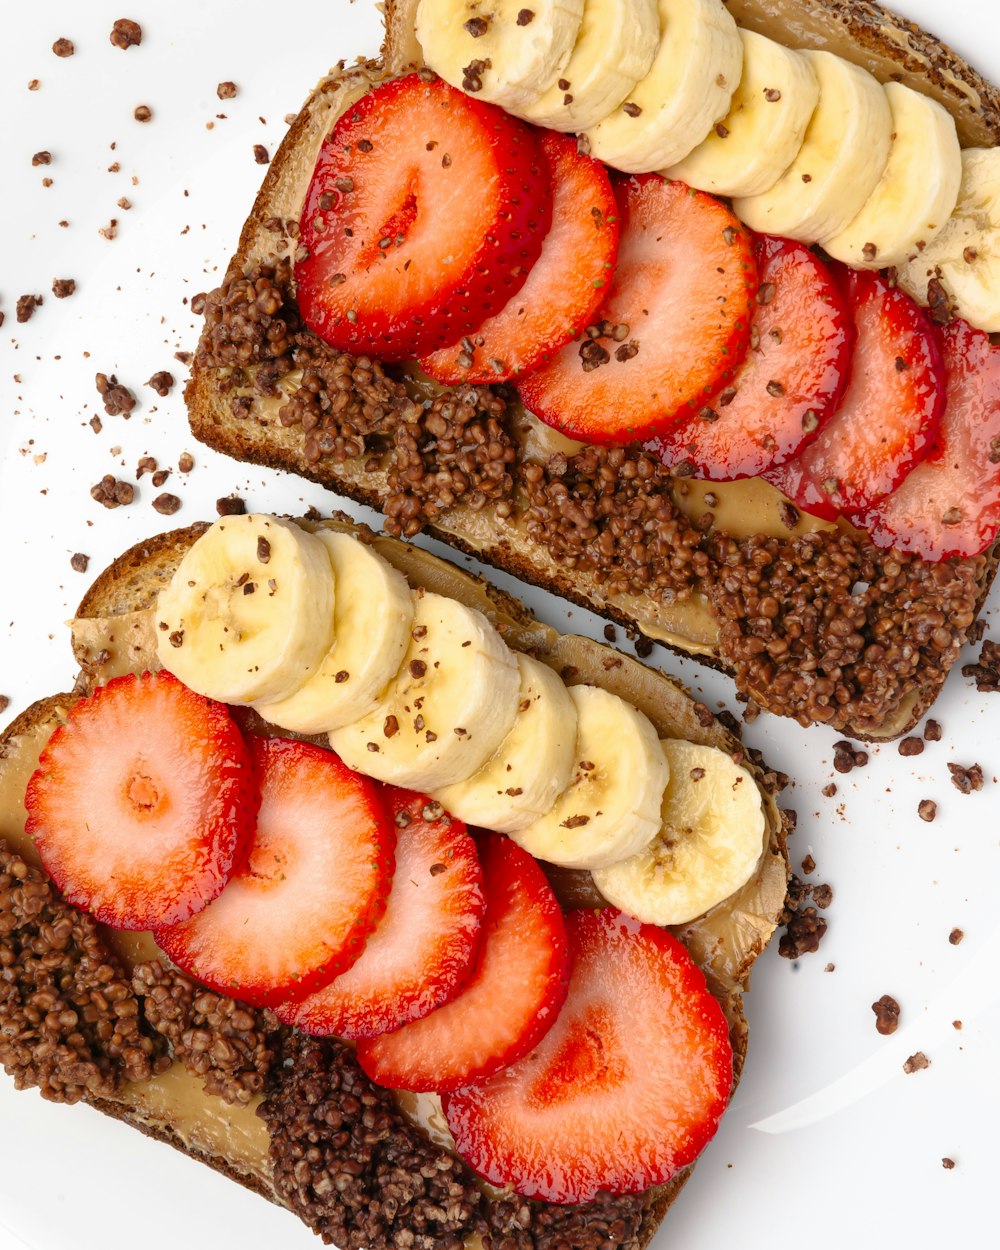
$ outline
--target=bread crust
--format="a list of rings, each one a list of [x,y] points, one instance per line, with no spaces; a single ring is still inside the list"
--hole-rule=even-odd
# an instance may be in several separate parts
[[[487,613],[511,646],[528,650],[560,671],[575,670],[574,680],[600,684],[630,699],[651,717],[660,735],[681,736],[726,750],[749,768],[760,790],[767,823],[767,844],[755,878],[734,897],[678,932],[704,970],[710,986],[726,1011],[734,1053],[734,1090],[745,1060],[748,1032],[741,1000],[751,967],[769,940],[783,907],[788,870],[786,843],[787,819],[775,802],[777,787],[773,776],[749,755],[734,736],[676,680],[588,638],[561,634],[536,620],[520,602],[481,579],[410,545],[369,531],[342,513],[323,521],[301,521],[309,529],[327,526],[361,535],[417,585],[451,595]],[[46,740],[73,702],[116,670],[147,666],[142,656],[115,654],[115,638],[140,615],[149,618],[157,596],[188,549],[207,527],[201,523],[145,539],[120,555],[94,579],[77,609],[72,642],[82,670],[74,692],[41,699],[16,718],[0,736],[0,777],[7,759],[14,760],[20,744],[32,738]],[[197,1159],[279,1205],[284,1205],[271,1183],[269,1164],[249,1171],[227,1156],[194,1146],[166,1120],[143,1113],[140,1103],[85,1095],[90,1105]],[[647,1195],[637,1244],[646,1246],[690,1174],[690,1167]],[[9,833],[10,813],[0,812],[0,838]],[[580,882],[567,884],[565,877],[556,890],[580,891]],[[144,646],[156,649],[151,630],[146,629]]]

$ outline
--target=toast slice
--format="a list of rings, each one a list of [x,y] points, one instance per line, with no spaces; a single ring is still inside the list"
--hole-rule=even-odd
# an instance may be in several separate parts
[[[73,692],[37,701],[0,736],[0,952],[6,968],[19,958],[17,988],[0,996],[0,1058],[19,1086],[35,1085],[55,1101],[83,1101],[177,1148],[297,1214],[316,1231],[347,1238],[347,1202],[363,1199],[386,1217],[357,1233],[375,1247],[399,1244],[391,1238],[441,1219],[428,1209],[443,1198],[423,1187],[390,1218],[381,1204],[392,1181],[379,1158],[415,1176],[423,1166],[445,1176],[465,1204],[459,1232],[411,1244],[489,1246],[506,1234],[525,1247],[569,1243],[628,1248],[647,1244],[685,1181],[689,1169],[644,1195],[563,1208],[535,1202],[514,1204],[483,1194],[470,1172],[403,1112],[391,1094],[371,1087],[343,1046],[282,1030],[269,1012],[244,1010],[238,1020],[229,1001],[195,993],[187,979],[166,966],[149,934],[121,934],[98,926],[63,903],[41,873],[33,846],[24,833],[23,791],[40,752],[74,700],[117,673],[143,670],[156,662],[152,610],[158,593],[204,526],[193,526],[139,543],[98,576],[81,603],[73,626],[73,648],[82,670]],[[572,680],[598,684],[627,698],[648,714],[661,734],[723,748],[749,769],[761,794],[767,841],[754,876],[738,893],[677,933],[702,968],[729,1021],[737,1080],[746,1054],[747,1030],[741,999],[752,965],[769,940],[784,905],[787,878],[786,821],[775,800],[781,786],[711,714],[672,679],[589,639],[557,634],[496,588],[423,551],[391,538],[364,536],[416,586],[448,594],[486,613],[512,647],[529,650]],[[301,1143],[293,1130],[311,1073],[337,1086],[332,1096],[352,1134],[345,1157],[371,1164],[342,1200],[316,1167],[309,1203],[280,1179]],[[24,936],[58,968],[63,996],[96,1004],[81,1026],[57,1021],[40,1030],[19,992],[43,987],[38,964],[25,956]],[[353,1119],[358,1098],[374,1098],[388,1132],[375,1159]],[[552,882],[567,907],[600,904],[587,874],[555,871]],[[192,1027],[224,1043],[218,1062],[186,1040]],[[347,517],[337,517],[317,524],[357,531]],[[69,917],[72,939],[50,945]],[[94,998],[95,982],[116,990]],[[30,898],[17,893],[29,872]],[[119,1020],[142,1021],[129,1033]],[[257,1115],[263,1082],[265,1116]],[[267,732],[258,721],[249,730]]]
[[[656,533],[671,557],[621,578],[611,558],[602,569],[559,516],[550,487],[583,502],[607,452],[570,443],[526,413],[508,395],[477,388],[460,392],[482,430],[490,418],[501,421],[516,455],[507,495],[490,495],[486,473],[460,478],[469,503],[435,504],[420,482],[455,467],[439,456],[425,426],[413,422],[412,399],[446,403],[450,395],[425,381],[340,356],[303,326],[296,308],[292,264],[305,189],[321,142],[339,113],[372,83],[420,65],[420,51],[412,30],[416,0],[394,0],[387,5],[383,60],[333,72],[314,89],[272,162],[221,288],[206,298],[206,323],[185,393],[194,437],[231,457],[297,473],[385,514],[387,531],[412,535],[418,528],[478,558],[734,676],[740,700],[807,725],[818,722],[863,740],[891,739],[907,733],[932,705],[978,617],[997,568],[996,546],[979,556],[936,563],[875,549],[863,533],[802,515],[765,482],[710,483],[671,477],[651,460],[654,485],[634,488],[624,506],[671,517]],[[954,114],[964,141],[993,145],[1000,136],[1000,95],[947,47],[876,5],[823,0],[802,15],[792,0],[740,0],[731,8],[741,23],[799,46],[828,47],[865,66],[883,80],[900,77],[941,100]],[[280,306],[274,318],[290,331],[291,345],[279,359],[269,352],[261,320],[246,312],[247,277],[267,285]],[[778,650],[761,646],[774,636],[794,644]],[[639,525],[627,542],[646,542]],[[693,576],[691,551],[704,558]],[[536,466],[530,486],[522,469]]]

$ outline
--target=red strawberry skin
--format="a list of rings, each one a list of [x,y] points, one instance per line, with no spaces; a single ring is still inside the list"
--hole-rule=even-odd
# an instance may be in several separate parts
[[[540,142],[548,164],[552,188],[552,224],[542,244],[542,250],[520,291],[495,315],[487,319],[465,339],[422,359],[421,366],[430,377],[447,384],[505,382],[541,365],[584,329],[599,309],[614,271],[618,246],[617,208],[608,175],[602,164],[580,153],[574,137],[543,131]]]
[[[761,281],[751,327],[750,348],[731,382],[706,400],[704,407],[647,445],[668,467],[685,467],[701,478],[724,481],[756,476],[789,459],[814,439],[840,398],[847,380],[853,327],[839,287],[819,257],[800,243],[759,235],[754,243]]]
[[[637,1193],[665,1181],[692,1162],[714,1134],[732,1089],[732,1053],[725,1016],[684,948],[665,930],[637,923],[611,908],[572,912],[566,919],[573,969],[567,1000],[554,1026],[530,1055],[487,1081],[444,1095],[445,1115],[460,1155],[492,1185],[553,1203],[586,1203],[600,1192]]]
[[[877,545],[910,552],[932,561],[977,555],[993,541],[1000,526],[1000,348],[992,346],[988,335],[957,319],[942,331],[942,354],[947,377],[946,404],[937,444],[931,455],[913,469],[894,492],[875,505],[860,519]]]
[[[594,319],[597,336],[564,347],[547,366],[520,379],[518,388],[525,407],[567,436],[587,442],[617,445],[652,437],[700,409],[710,395],[729,379],[747,350],[752,307],[757,288],[757,272],[749,236],[728,208],[709,196],[655,175],[643,175],[614,182],[621,221],[617,267],[607,300]]]
[[[477,846],[461,821],[449,817],[432,799],[388,786],[381,792],[396,829],[396,866],[386,910],[359,958],[348,970],[300,1002],[278,1005],[275,1013],[285,1022],[311,1034],[356,1039],[377,1036],[424,1016],[456,996],[474,967],[485,903]]]
[[[894,490],[912,468],[929,454],[936,438],[945,404],[945,375],[937,337],[925,311],[900,289],[892,288],[878,272],[837,269],[846,291],[856,334],[849,381],[839,405],[813,442],[789,462],[765,474],[769,481],[805,510],[832,520],[840,514],[856,520],[877,500]]]
[[[415,1091],[444,1091],[487,1077],[529,1052],[552,1025],[565,997],[569,970],[565,928],[559,904],[534,857],[500,835],[487,833],[479,845],[486,904],[477,966],[460,994],[436,1011],[391,1033],[357,1043],[357,1057],[366,1074],[375,1082],[390,1088]]]
[[[551,222],[551,198],[545,161],[535,131],[491,105],[470,98],[439,79],[425,81],[415,74],[379,85],[346,110],[322,146],[307,194],[299,231],[307,256],[296,264],[297,300],[307,324],[334,347],[391,361],[421,355],[458,340],[504,306],[523,284]]]
[[[190,691],[168,672],[116,677],[74,705],[43,751],[26,791],[27,833],[33,839],[47,871],[68,901],[114,928],[136,930],[182,921],[198,912],[222,891],[251,835],[258,801],[250,753],[226,708]]]
[[[384,911],[393,869],[394,830],[372,782],[349,770],[332,752],[304,742],[281,739],[254,739],[252,751],[262,795],[256,829],[247,860],[211,905],[185,923],[153,931],[160,946],[183,971],[222,993],[261,1007],[304,996],[352,964]]]

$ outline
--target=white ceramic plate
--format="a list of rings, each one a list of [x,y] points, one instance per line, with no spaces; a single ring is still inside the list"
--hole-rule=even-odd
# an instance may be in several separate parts
[[[104,0],[48,0],[6,11],[0,57],[3,193],[0,197],[0,452],[0,692],[12,699],[6,720],[40,695],[67,688],[74,674],[65,623],[90,579],[70,569],[73,552],[90,554],[92,574],[134,541],[169,526],[215,516],[215,499],[236,492],[258,511],[343,506],[316,486],[231,462],[193,443],[187,432],[177,351],[193,349],[198,334],[189,299],[219,282],[263,172],[252,154],[256,143],[274,152],[290,115],[331,62],[378,49],[380,21],[372,0],[304,0],[283,9],[259,0],[136,0],[126,11],[143,26],[143,44],[123,53],[107,37],[123,6]],[[760,717],[746,739],[796,780],[785,801],[799,812],[791,859],[814,858],[813,880],[833,884],[828,933],[818,953],[791,964],[772,947],[757,966],[747,1003],[752,1040],[744,1080],[721,1129],[654,1244],[694,1250],[768,1250],[785,1239],[815,1247],[964,1245],[992,1225],[1000,1102],[997,1081],[1000,844],[995,770],[1000,772],[1000,696],[981,695],[955,670],[935,711],[945,736],[914,760],[877,748],[868,767],[841,778],[832,768],[834,734]],[[87,1109],[52,1106],[0,1077],[0,1250],[97,1250],[124,1237],[147,1250],[240,1246],[242,1250],[308,1250],[319,1244],[296,1219],[170,1150]],[[989,0],[898,0],[901,10],[933,29],[1000,82],[1000,22]],[[156,514],[147,476],[132,507],[106,512],[88,491],[106,472],[132,479],[141,455],[174,470],[166,486],[184,501],[171,521]],[[97,371],[115,375],[141,397],[131,419],[104,416],[93,380]],[[656,653],[714,705],[736,706],[727,680]],[[553,599],[528,592],[527,599],[553,624],[586,631],[602,626]],[[987,780],[983,792],[964,797],[949,783],[948,761],[982,764]],[[886,992],[902,1004],[902,1025],[891,1039],[877,1035],[870,1004]],[[44,303],[24,326],[15,321],[15,300],[25,293],[44,293]],[[178,383],[164,400],[143,383],[166,368]],[[75,278],[76,294],[59,301],[50,292],[54,278]],[[933,825],[917,819],[917,803],[928,796],[940,805]],[[75,40],[76,55],[59,59],[49,49],[60,35]],[[904,1076],[903,1060],[922,1050],[931,1067]],[[219,100],[215,86],[226,79],[239,84],[236,99]],[[196,464],[187,476],[175,472],[179,454],[189,449]],[[32,166],[32,153],[51,151],[49,166]],[[98,234],[114,217],[119,225],[113,241]],[[141,103],[153,110],[145,125],[132,118]],[[104,419],[100,435],[87,424],[96,412]],[[836,779],[836,797],[821,794]]]

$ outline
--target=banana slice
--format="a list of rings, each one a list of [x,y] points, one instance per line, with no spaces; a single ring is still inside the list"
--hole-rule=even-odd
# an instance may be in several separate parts
[[[592,156],[626,172],[647,172],[675,164],[689,154],[728,111],[741,74],[743,47],[736,24],[720,0],[658,0],[661,39],[649,71],[630,93],[627,100],[587,133]]]
[[[330,745],[349,767],[386,782],[429,793],[469,777],[495,752],[512,727],[518,710],[519,671],[513,655],[484,615],[450,598],[426,592],[417,595],[409,643],[401,666],[379,705],[367,715],[329,734]]]
[[[898,284],[920,302],[927,303],[929,280],[939,277],[957,313],[977,328],[989,333],[1000,332],[1000,148],[962,151],[962,180],[956,207],[944,229],[932,242],[898,270]]]
[[[901,264],[917,250],[918,243],[930,244],[945,227],[957,202],[962,175],[961,151],[954,121],[942,105],[900,83],[890,82],[883,87],[892,113],[892,141],[888,162],[881,179],[857,216],[840,233],[819,240],[828,254],[854,267],[875,269]]]
[[[282,728],[304,734],[327,733],[371,713],[399,669],[409,642],[414,610],[412,594],[405,578],[374,550],[349,534],[319,531],[316,535],[326,548],[333,571],[336,590],[334,613],[335,641],[312,677],[288,698],[275,702],[257,702],[255,707],[265,719]]]
[[[684,160],[664,171],[665,176],[701,190],[725,196],[754,196],[770,190],[791,164],[801,148],[806,129],[819,98],[819,85],[808,61],[798,53],[758,33],[740,29],[739,33],[743,44],[743,71],[728,114]]]
[[[662,925],[680,925],[700,916],[735,892],[751,877],[764,848],[765,819],[759,793],[750,774],[719,749],[678,740],[664,740],[660,745],[669,764],[669,780],[663,796],[661,831],[643,851],[625,860],[593,872],[594,883],[608,901],[640,921]]]
[[[568,61],[578,37],[585,0],[495,0],[420,0],[414,27],[427,65],[453,86],[514,112],[529,106],[555,82]]]
[[[554,83],[534,101],[519,110],[520,116],[538,125],[565,132],[577,133],[597,124],[615,109],[649,71],[660,40],[660,27],[656,0],[586,0],[578,39],[569,60]]]
[[[518,712],[513,727],[493,757],[469,779],[434,791],[434,795],[451,814],[472,825],[510,834],[522,829],[549,811],[571,777],[577,731],[576,707],[561,678],[548,666],[523,654],[515,655],[520,673]]]
[[[334,638],[334,575],[325,547],[319,539],[285,520],[266,515],[250,514],[223,518],[213,524],[186,553],[169,584],[160,592],[156,612],[158,657],[163,666],[196,692],[233,705],[288,697],[316,671]]]
[[[537,858],[569,868],[600,868],[637,853],[655,837],[660,827],[660,806],[670,770],[651,722],[633,706],[617,696],[598,687],[578,685],[569,689],[578,717],[573,770],[568,786],[559,794],[553,807],[542,817],[513,835],[515,841]]]
[[[819,84],[820,96],[797,157],[775,185],[762,194],[734,199],[733,210],[752,230],[789,237],[807,243],[834,236],[855,218],[875,188],[888,162],[893,120],[886,94],[873,75],[831,53],[810,50],[799,53],[810,63]]]

